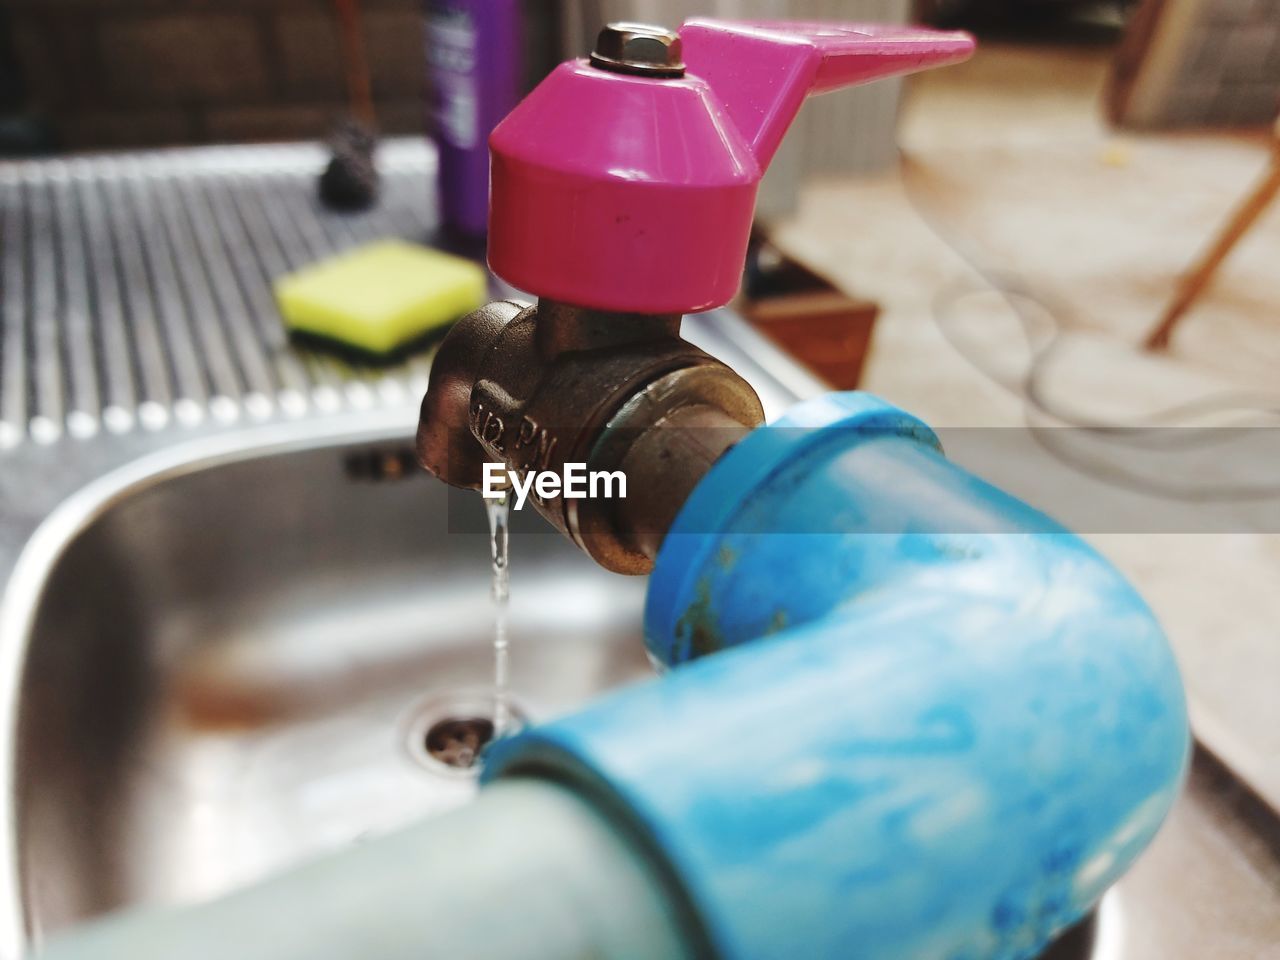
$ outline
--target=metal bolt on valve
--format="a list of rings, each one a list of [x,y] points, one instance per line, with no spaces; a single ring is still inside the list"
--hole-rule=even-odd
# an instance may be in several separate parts
[[[686,69],[682,59],[682,47],[679,35],[663,28],[642,24],[620,22],[607,25],[600,32],[590,59],[592,65],[602,69],[645,76],[668,77],[682,77]]]

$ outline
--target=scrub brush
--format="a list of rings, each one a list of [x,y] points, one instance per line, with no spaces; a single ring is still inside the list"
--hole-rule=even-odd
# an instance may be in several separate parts
[[[379,176],[374,157],[377,145],[376,126],[370,79],[359,15],[359,0],[334,0],[334,7],[340,28],[345,72],[352,116],[337,127],[330,139],[331,157],[319,181],[319,194],[323,203],[332,208],[346,210],[366,209],[376,201],[379,190]]]

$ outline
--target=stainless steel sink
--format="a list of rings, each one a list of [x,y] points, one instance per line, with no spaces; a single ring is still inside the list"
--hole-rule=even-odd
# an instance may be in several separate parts
[[[452,696],[490,683],[492,664],[487,544],[483,516],[478,497],[453,496],[415,468],[404,444],[362,442],[288,451],[267,450],[242,460],[187,467],[143,481],[107,507],[66,546],[49,573],[32,624],[17,729],[17,828],[25,909],[33,932],[51,931],[125,904],[181,901],[212,896],[303,858],[464,802],[473,783],[423,756],[421,723],[436,695]],[[605,574],[529,511],[516,515],[513,532],[513,686],[523,711],[536,720],[581,703],[600,691],[649,672],[639,635],[644,582]]]
[[[416,411],[402,406],[169,437],[99,438],[16,456],[1,483],[25,498],[13,515],[21,548],[11,562],[0,605],[0,764],[5,786],[0,799],[0,957],[7,960],[51,934],[121,907],[199,901],[242,886],[273,872],[466,802],[476,778],[438,763],[423,748],[431,720],[471,712],[490,694],[493,665],[487,527],[479,496],[450,490],[417,468],[410,445]],[[518,711],[535,723],[651,671],[640,636],[645,580],[607,574],[529,510],[512,515],[512,686]],[[802,372],[763,346],[732,317],[690,320],[687,334],[749,376],[774,414],[812,384]]]

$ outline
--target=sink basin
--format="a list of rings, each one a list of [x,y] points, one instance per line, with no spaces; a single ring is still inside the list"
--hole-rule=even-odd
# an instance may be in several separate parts
[[[199,901],[466,802],[476,789],[476,774],[441,765],[424,747],[432,722],[491,708],[493,663],[487,522],[479,495],[449,489],[417,468],[411,448],[417,408],[394,405],[230,429],[211,423],[182,435],[103,436],[50,450],[21,449],[0,485],[0,770],[0,960],[10,960],[59,931],[120,908]],[[613,686],[652,675],[641,638],[645,581],[604,572],[529,509],[511,516],[511,686],[516,712],[534,723],[580,705]],[[685,335],[747,375],[772,416],[817,384],[738,321],[726,316],[689,318]]]
[[[448,490],[417,469],[404,442],[390,440],[274,450],[224,461],[192,464],[142,480],[107,504],[63,549],[48,574],[32,620],[17,727],[16,758],[20,776],[15,809],[21,893],[31,934],[37,937],[127,904],[187,901],[216,895],[293,863],[460,804],[474,791],[474,779],[424,755],[425,723],[469,690],[488,696],[493,666],[485,514],[479,496]],[[512,516],[512,689],[519,709],[534,721],[567,710],[607,688],[651,673],[640,642],[644,580],[606,574],[529,510]]]

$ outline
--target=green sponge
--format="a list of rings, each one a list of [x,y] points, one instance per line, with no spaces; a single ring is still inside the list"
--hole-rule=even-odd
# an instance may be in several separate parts
[[[273,289],[286,326],[291,330],[327,338],[372,354],[385,354],[479,307],[486,299],[487,273],[474,262],[405,242],[385,240],[318,263],[277,280]]]

